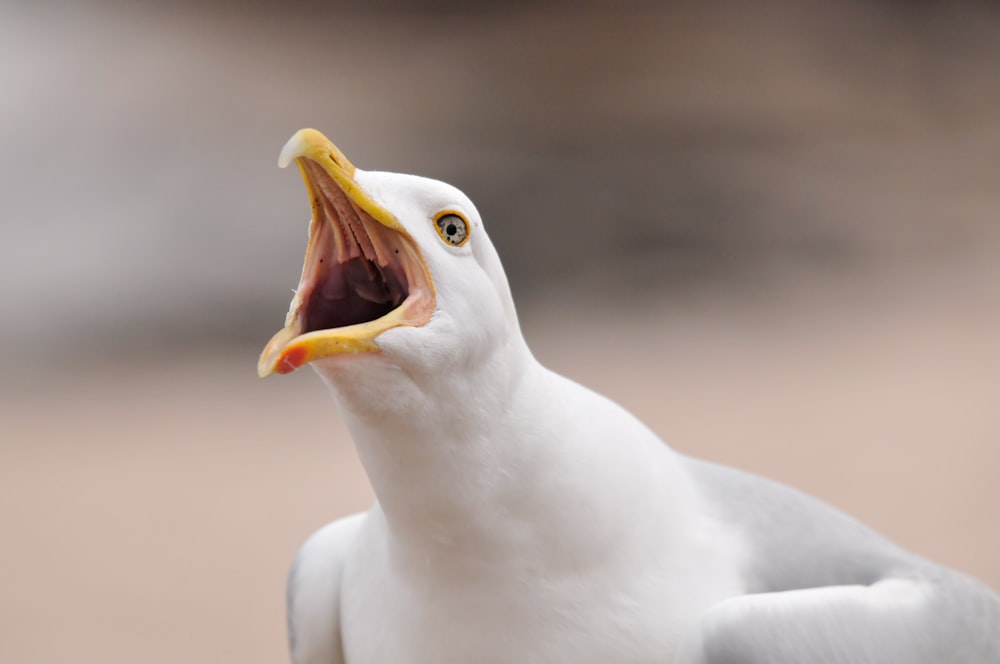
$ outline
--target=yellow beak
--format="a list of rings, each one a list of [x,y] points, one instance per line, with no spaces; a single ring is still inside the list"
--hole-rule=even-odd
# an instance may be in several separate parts
[[[434,290],[427,264],[414,240],[394,215],[369,196],[355,181],[356,168],[321,132],[305,128],[294,134],[281,151],[278,165],[283,168],[294,160],[303,176],[312,204],[312,218],[302,275],[283,327],[274,335],[263,350],[257,366],[261,378],[274,373],[288,373],[311,361],[336,355],[379,352],[376,336],[394,327],[423,325],[434,311]]]

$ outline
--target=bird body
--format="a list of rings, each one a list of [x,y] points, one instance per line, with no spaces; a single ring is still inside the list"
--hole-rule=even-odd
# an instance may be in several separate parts
[[[761,664],[935,663],[1000,664],[1000,599],[976,581],[907,553],[833,508],[773,482],[676,454],[622,407],[539,365],[521,335],[503,269],[471,201],[455,188],[429,179],[357,170],[320,134],[304,129],[287,144],[281,160],[298,162],[313,199],[314,216],[303,276],[285,325],[261,355],[261,373],[286,372],[309,361],[332,390],[378,499],[370,511],[334,522],[311,537],[299,552],[289,578],[289,631],[294,664],[371,664],[382,662]]]
[[[530,362],[508,402],[509,421],[492,422],[483,430],[467,430],[452,440],[433,434],[386,446],[383,428],[353,414],[347,420],[368,470],[379,488],[379,503],[363,517],[332,526],[354,531],[348,542],[319,540],[306,546],[303,556],[325,559],[337,548],[343,561],[340,614],[345,661],[359,663],[393,661],[422,662],[656,662],[669,661],[705,609],[746,589],[737,573],[741,544],[708,513],[680,461],[634,418],[612,403]],[[303,567],[293,574],[294,586],[313,583]],[[551,402],[553,393],[561,394],[562,402]]]

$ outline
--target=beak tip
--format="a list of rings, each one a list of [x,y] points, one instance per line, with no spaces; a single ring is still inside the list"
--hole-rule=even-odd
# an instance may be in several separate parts
[[[332,147],[332,143],[319,131],[309,128],[304,128],[293,134],[283,147],[279,155],[278,164],[279,168],[285,168],[296,159],[303,156],[308,156],[316,151]]]
[[[278,167],[284,169],[298,156],[302,154],[304,147],[300,131],[293,135],[286,143],[281,150],[278,159]]]

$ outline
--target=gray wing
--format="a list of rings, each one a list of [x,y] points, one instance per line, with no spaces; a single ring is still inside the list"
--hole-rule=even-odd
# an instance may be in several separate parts
[[[367,514],[361,513],[332,522],[314,533],[299,550],[288,576],[287,593],[287,612],[289,647],[293,664],[344,664],[340,625],[340,595],[343,567],[347,550],[354,541]]]
[[[689,459],[690,469],[723,522],[741,532],[751,551],[744,573],[751,593],[723,601],[704,614],[695,644],[682,661],[686,664],[991,664],[1000,664],[1000,598],[978,581],[908,553],[832,507],[779,484],[738,471]]]

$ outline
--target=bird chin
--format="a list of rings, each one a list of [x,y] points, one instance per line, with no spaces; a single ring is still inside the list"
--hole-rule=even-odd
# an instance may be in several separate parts
[[[263,377],[275,373],[289,373],[308,362],[339,355],[380,352],[375,338],[387,330],[403,326],[421,326],[429,320],[435,305],[435,294],[427,264],[416,242],[394,216],[365,193],[354,180],[355,167],[324,136],[310,129],[296,133],[282,152],[282,161],[296,160],[312,202],[313,215],[301,278],[283,327],[272,337],[261,354],[257,372]]]

